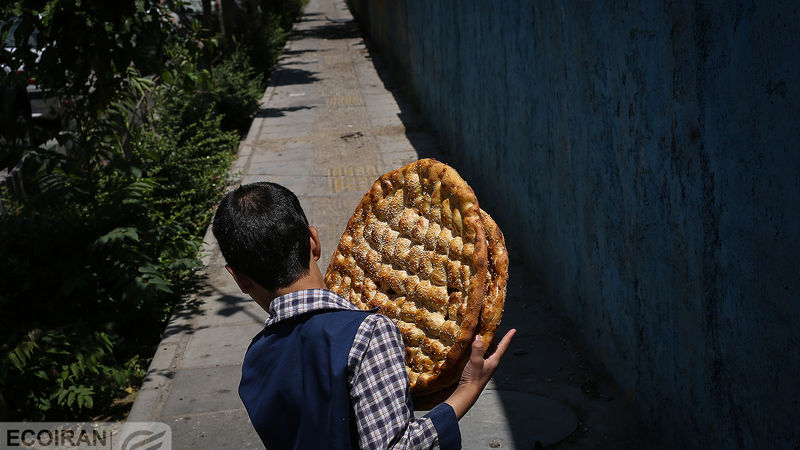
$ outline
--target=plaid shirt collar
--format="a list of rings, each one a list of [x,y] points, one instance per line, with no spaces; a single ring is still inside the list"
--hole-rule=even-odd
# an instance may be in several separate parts
[[[326,289],[309,289],[292,292],[287,294],[273,299],[269,306],[269,316],[264,325],[269,326],[283,320],[313,311],[324,310],[360,310],[355,306],[337,294]]]

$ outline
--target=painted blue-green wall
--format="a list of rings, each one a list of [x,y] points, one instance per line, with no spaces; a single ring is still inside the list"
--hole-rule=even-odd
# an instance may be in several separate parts
[[[699,448],[796,448],[800,443],[800,148],[800,3],[793,1],[753,2],[690,2],[686,1],[594,2],[455,0],[353,0],[350,5],[374,44],[409,82],[423,112],[451,149],[452,162],[476,190],[482,205],[497,218],[515,253],[540,275],[553,302],[561,304],[620,385],[633,399],[647,421],[674,445]]]

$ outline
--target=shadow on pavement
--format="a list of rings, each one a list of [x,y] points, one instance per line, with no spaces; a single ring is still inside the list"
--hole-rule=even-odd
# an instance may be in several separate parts
[[[310,106],[294,106],[296,107],[276,108],[260,108],[256,114],[256,117],[261,118],[270,118],[286,116],[286,112],[294,112],[299,110],[312,109],[314,108]]]
[[[273,79],[272,84],[275,86],[279,86],[303,84],[311,84],[320,80],[315,75],[315,73],[307,70],[290,68],[283,65],[282,67],[276,68],[272,75]]]
[[[356,21],[343,21],[328,19],[328,23],[324,25],[315,26],[308,29],[295,30],[292,35],[291,39],[316,38],[332,40],[339,39],[354,39],[362,37]]]
[[[257,323],[263,323],[263,317],[253,313],[246,307],[253,304],[253,299],[243,297],[228,295],[224,295],[215,300],[216,302],[226,305],[216,311],[216,315],[226,317],[230,317],[238,313],[244,314]]]
[[[317,51],[318,50],[312,49],[298,49],[294,50],[286,50],[282,52],[279,58],[280,59],[284,59],[288,57],[293,56],[299,55],[307,53],[313,53]]]

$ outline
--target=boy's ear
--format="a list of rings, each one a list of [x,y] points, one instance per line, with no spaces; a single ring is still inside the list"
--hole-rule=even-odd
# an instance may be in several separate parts
[[[316,261],[320,260],[321,250],[321,244],[319,238],[317,229],[313,226],[310,226],[309,229],[310,233],[310,237],[311,257]]]
[[[232,276],[242,292],[245,294],[250,295],[253,290],[255,286],[255,282],[246,275],[229,265],[226,265],[225,268]]]

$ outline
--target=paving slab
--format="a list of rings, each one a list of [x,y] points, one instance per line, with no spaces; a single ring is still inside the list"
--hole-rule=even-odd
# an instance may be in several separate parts
[[[173,444],[172,449],[177,450],[220,449],[244,449],[263,448],[258,436],[252,432],[252,425],[245,410],[233,410],[202,414],[185,415],[164,420],[172,429]]]
[[[220,293],[219,295],[212,295],[203,304],[198,316],[195,319],[195,325],[200,329],[217,326],[224,325],[250,324],[261,325],[265,322],[267,315],[258,305],[249,298],[241,295]]]
[[[225,325],[203,328],[198,330],[192,335],[184,352],[184,356],[181,363],[181,369],[215,366],[240,366],[244,356],[242,349],[247,347],[253,337],[263,329],[263,323],[256,322],[243,325]]]
[[[523,391],[511,391],[487,389],[481,396],[469,412],[459,421],[464,449],[506,448],[534,449],[537,443],[542,446],[550,446],[559,442],[574,432],[578,425],[578,417],[567,405],[547,397],[528,393]],[[414,413],[418,417],[424,415],[424,411],[418,411]]]
[[[160,415],[164,417],[240,409],[243,407],[238,395],[238,385],[241,378],[241,367],[237,365],[225,365],[225,366],[188,369],[177,370],[171,386],[169,394]]]
[[[523,449],[534,449],[537,442],[545,446],[550,446],[559,442],[576,430],[578,423],[577,415],[565,404],[550,398],[525,392],[488,390],[483,393],[474,406],[462,419],[459,424],[462,431],[462,439],[465,449],[504,448],[513,447]]]

